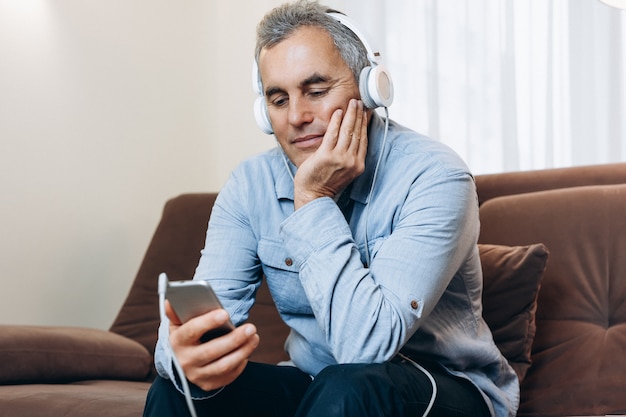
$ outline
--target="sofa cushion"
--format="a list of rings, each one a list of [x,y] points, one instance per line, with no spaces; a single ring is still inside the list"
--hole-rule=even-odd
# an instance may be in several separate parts
[[[578,187],[495,198],[484,203],[481,209],[481,243],[494,243],[506,245],[524,245],[534,242],[543,242],[550,250],[550,259],[541,285],[536,316],[537,329],[532,352],[533,363],[522,383],[519,416],[605,415],[626,413],[626,356],[624,352],[626,344],[626,264],[623,257],[626,252],[626,184]]]
[[[101,330],[75,327],[57,327],[2,325],[0,329],[0,362],[2,366],[0,372],[0,383],[7,384],[36,382],[40,383],[72,381],[94,379],[144,380],[151,371],[151,356],[145,347],[134,341],[111,332]]]
[[[0,416],[7,417],[140,417],[142,413],[150,383],[146,382],[109,380],[92,380],[60,384],[29,384],[0,386]]]
[[[531,348],[535,333],[535,316],[538,294],[549,252],[543,244],[536,244],[525,246],[511,246],[480,244],[479,248],[484,278],[483,303],[483,317],[492,330],[494,341],[516,372],[519,378],[523,379],[531,363]]]

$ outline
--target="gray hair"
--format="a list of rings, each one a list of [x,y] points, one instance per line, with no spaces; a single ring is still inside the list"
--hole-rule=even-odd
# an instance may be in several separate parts
[[[327,14],[336,11],[320,4],[316,1],[306,0],[299,0],[293,3],[287,3],[277,7],[266,14],[257,27],[257,39],[255,51],[255,58],[257,63],[262,49],[274,46],[287,38],[301,26],[318,27],[326,31],[331,37],[342,58],[351,70],[357,83],[359,82],[359,76],[362,69],[370,64],[367,55],[367,49],[353,32],[335,19]]]

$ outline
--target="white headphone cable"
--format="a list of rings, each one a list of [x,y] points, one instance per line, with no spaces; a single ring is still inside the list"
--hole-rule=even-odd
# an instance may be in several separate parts
[[[385,113],[385,130],[378,160],[375,169],[367,201],[367,205],[365,215],[365,247],[367,268],[369,267],[370,261],[370,253],[369,251],[367,227],[371,201],[370,200],[372,196],[377,176],[384,152],[384,149],[386,144],[389,127],[389,112],[387,107],[384,107]],[[433,406],[436,398],[437,390],[436,382],[431,374],[423,367],[402,353],[398,353],[398,355],[423,373],[430,381],[432,388],[432,393],[430,401],[422,417],[426,417],[429,413]]]
[[[276,136],[274,136],[278,149],[279,147],[279,151],[281,154],[282,160],[285,166],[287,172],[292,180],[292,182],[295,182],[294,175],[288,162],[286,154],[284,150],[280,144]]]
[[[431,384],[432,388],[432,393],[430,401],[427,407],[422,416],[423,417],[427,416],[431,410],[434,404],[436,398],[437,392],[437,386],[433,376],[426,369],[410,358],[402,353],[398,353],[398,357],[399,356],[411,364],[423,373],[429,380]]]
[[[365,247],[367,268],[369,267],[370,261],[370,253],[369,251],[367,227],[370,208],[371,199],[375,185],[376,180],[387,139],[389,127],[389,112],[387,107],[385,107],[385,130],[378,160],[375,169],[367,201],[367,206],[365,209]],[[432,393],[430,401],[422,417],[426,417],[432,408],[436,399],[437,389],[436,383],[432,375],[423,367],[402,353],[398,353],[399,356],[411,364],[423,373],[430,381],[432,388]]]
[[[181,382],[185,398],[191,417],[197,417],[196,411],[192,400],[189,386],[185,374],[172,348],[168,338],[165,338],[164,342],[168,350],[170,351],[173,363]],[[161,273],[159,276],[158,286],[159,300],[159,309],[162,323],[167,318],[165,312],[165,295],[167,284],[167,277],[165,273]]]
[[[368,221],[370,208],[370,204],[377,176],[384,152],[384,149],[386,144],[389,127],[389,112],[387,107],[384,107],[385,113],[385,129],[382,143],[380,149],[380,153],[376,165],[372,179],[372,181],[366,202],[367,205],[365,209],[365,229],[364,238],[365,240],[364,247],[366,255],[366,267],[370,268],[369,267],[370,263],[370,255],[368,241]]]

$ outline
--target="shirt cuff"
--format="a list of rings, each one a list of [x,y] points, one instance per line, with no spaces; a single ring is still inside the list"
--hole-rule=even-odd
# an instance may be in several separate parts
[[[281,223],[280,232],[284,245],[289,251],[295,265],[299,267],[315,252],[332,242],[339,240],[353,240],[351,231],[341,211],[332,198],[324,197],[313,200],[296,211]]]

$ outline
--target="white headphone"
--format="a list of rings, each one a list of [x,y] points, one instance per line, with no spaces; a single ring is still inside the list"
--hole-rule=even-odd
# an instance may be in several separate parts
[[[383,107],[387,108],[392,104],[394,93],[392,80],[390,74],[380,61],[380,54],[372,50],[362,34],[348,17],[339,13],[333,12],[326,14],[333,18],[354,33],[361,42],[367,51],[367,55],[370,65],[362,69],[359,78],[359,87],[361,99],[366,107],[372,109]],[[253,61],[252,76],[253,89],[258,96],[255,101],[254,106],[254,115],[260,129],[267,134],[272,134],[273,130],[268,112],[262,87],[262,83],[256,59]]]

